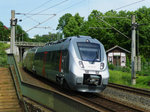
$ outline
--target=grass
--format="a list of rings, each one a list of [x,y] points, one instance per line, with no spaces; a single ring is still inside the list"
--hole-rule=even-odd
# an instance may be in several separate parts
[[[128,73],[120,71],[115,71],[109,70],[110,76],[109,82],[119,84],[130,86],[138,88],[149,89],[150,89],[150,84],[149,86],[150,80],[150,76],[138,76],[140,75],[136,74],[137,79],[136,80],[136,85],[131,85],[131,73]]]

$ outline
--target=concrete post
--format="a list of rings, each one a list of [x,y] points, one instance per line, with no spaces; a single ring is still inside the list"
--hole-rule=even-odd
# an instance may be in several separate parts
[[[13,53],[14,55],[15,51],[15,27],[16,23],[15,14],[15,10],[11,10],[11,40],[10,53]]]
[[[132,85],[135,85],[136,83],[136,78],[135,65],[136,51],[136,41],[135,43],[136,39],[136,28],[137,26],[135,20],[135,15],[132,15],[132,38],[131,51],[132,49],[131,58],[132,71],[131,76],[132,74],[131,81]]]

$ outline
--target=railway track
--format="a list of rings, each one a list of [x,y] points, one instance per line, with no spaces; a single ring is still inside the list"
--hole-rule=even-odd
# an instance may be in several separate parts
[[[41,80],[46,84],[47,84],[53,88],[56,88],[53,90],[58,92],[57,93],[61,94],[68,98],[78,102],[84,105],[86,105],[90,107],[88,108],[93,108],[99,112],[99,111],[102,112],[143,112],[142,110],[128,106],[124,104],[122,104],[109,98],[107,98],[100,94],[84,93],[77,92],[65,90],[64,89],[59,87],[59,86],[52,83],[47,80],[44,79],[40,77],[36,77],[36,79]],[[28,81],[28,77],[26,80]],[[20,71],[24,72],[23,70]],[[26,75],[27,77],[27,72]]]
[[[133,106],[128,106],[124,104],[122,104],[116,101],[111,100],[113,99],[106,98],[103,96],[99,94],[86,94],[88,95],[83,94],[78,96],[80,97],[80,98],[85,100],[86,102],[92,104],[90,105],[94,105],[100,108],[100,109],[104,109],[105,112],[143,112],[142,110],[135,108],[131,107]]]
[[[123,85],[116,84],[112,83],[109,83],[108,87],[110,87],[122,90],[136,94],[140,95],[141,96],[150,97],[150,91],[148,90],[136,88]]]

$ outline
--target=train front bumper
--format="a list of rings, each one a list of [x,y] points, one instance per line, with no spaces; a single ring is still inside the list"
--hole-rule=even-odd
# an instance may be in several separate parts
[[[102,92],[106,87],[106,85],[93,86],[89,85],[77,85],[72,87],[73,89],[73,90],[81,92],[86,92],[95,93]]]

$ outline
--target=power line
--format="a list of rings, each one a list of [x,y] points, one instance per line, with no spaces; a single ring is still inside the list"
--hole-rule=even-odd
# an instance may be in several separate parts
[[[54,15],[50,17],[38,24],[27,30],[24,32],[29,32],[31,30],[44,23],[47,22],[47,21],[57,15]]]
[[[100,18],[99,18],[101,21],[108,25],[113,29],[125,37],[129,39],[130,38],[117,29],[109,24],[109,23],[104,20]]]
[[[55,15],[61,12],[70,8],[71,8],[76,5],[80,4],[82,4],[80,3],[84,1],[82,0],[81,1],[76,3],[72,5],[71,6],[59,11],[55,14],[52,15],[54,16],[47,18],[49,19],[47,19],[40,23],[41,22],[36,21],[38,24],[27,30],[24,32],[29,32],[31,30],[35,28],[38,28],[38,26],[46,22],[50,19],[51,19],[55,16],[57,16]],[[52,8],[61,4],[69,0],[65,0],[61,2],[52,6],[37,13],[36,13],[32,15],[36,15],[40,14],[40,13],[50,9],[51,8]],[[32,19],[34,22],[35,20],[30,17],[32,16],[28,16],[28,18]],[[20,14],[21,14],[21,13],[20,12]],[[29,15],[30,15],[30,14],[29,13]]]
[[[40,22],[34,19],[29,16],[25,15],[26,17],[33,21],[37,23],[41,23]]]
[[[98,17],[107,18],[112,18],[125,19],[130,19],[127,17],[121,17],[109,16],[100,16]]]
[[[71,5],[71,6],[64,9],[64,10],[59,11],[54,15],[57,16],[55,15],[63,11],[73,7],[74,6],[82,2],[84,0],[81,0],[81,1],[75,4]],[[34,26],[28,30],[27,31],[27,32],[35,28],[38,28],[36,27],[40,25],[43,24],[43,22],[40,23],[39,21],[38,24]],[[50,19],[52,18],[49,18],[49,19],[44,22],[44,23],[49,20]],[[69,0],[64,0],[67,1]],[[54,16],[53,15],[53,17],[54,17]],[[31,19],[31,18],[30,17],[30,19]]]
[[[111,29],[113,28],[101,27],[88,27],[91,29]]]
[[[50,7],[38,12],[35,14],[40,14],[40,13],[50,9],[57,6],[62,4],[68,1],[69,0],[65,0],[63,1],[58,3]]]
[[[34,11],[35,10],[39,9],[40,8],[49,2],[53,0],[49,0],[45,2],[39,6],[32,10],[28,12],[28,14]]]
[[[14,14],[21,15],[25,15],[23,16],[30,15],[54,15],[52,14],[38,14],[34,13],[36,14],[26,13],[16,13]]]
[[[129,6],[136,4],[140,2],[146,1],[144,0],[140,0],[136,2],[133,2],[133,3],[123,6],[122,6],[118,8],[114,9],[115,11]]]
[[[62,12],[75,6],[82,3],[84,0],[82,0],[68,7],[63,9],[64,10],[59,10],[57,13],[57,14]]]
[[[40,8],[49,2],[53,0],[49,0],[45,2],[41,5],[35,8],[30,11],[27,12],[27,14],[28,14]],[[23,19],[25,19],[24,17]]]
[[[62,4],[67,1],[69,0],[65,0],[63,1],[58,3],[50,7],[45,9],[38,12],[33,15],[32,15],[29,14],[31,13],[25,13],[27,14],[31,17],[37,15],[43,15],[41,13],[45,11],[55,7]],[[48,2],[49,1],[45,2],[44,4]],[[42,6],[44,5],[40,5],[40,7]],[[31,12],[34,10],[30,11]],[[22,13],[17,13],[20,14]],[[53,0],[49,0],[51,1]],[[27,17],[29,18],[29,16]],[[23,19],[25,19],[24,17]],[[38,8],[39,8],[39,7],[38,6]],[[37,8],[36,7],[36,9],[37,9]]]

